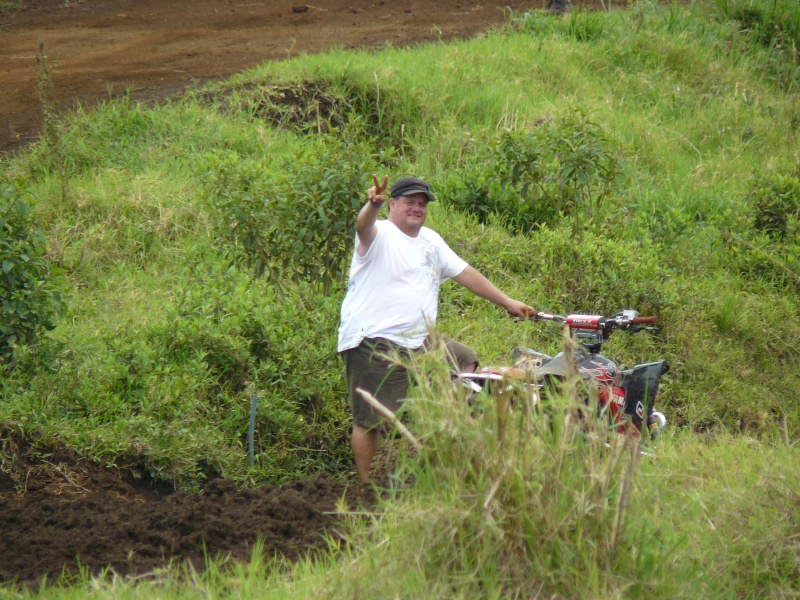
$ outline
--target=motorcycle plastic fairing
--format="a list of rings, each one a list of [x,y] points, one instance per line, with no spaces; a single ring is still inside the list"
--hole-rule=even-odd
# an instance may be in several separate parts
[[[591,354],[577,360],[581,374],[591,377],[602,383],[610,384],[616,379],[619,374],[619,370],[616,364],[611,360],[604,356],[597,354]]]
[[[649,416],[652,412],[661,376],[668,371],[669,367],[664,359],[659,361],[637,365],[630,369],[622,371],[620,378],[620,385],[625,391],[625,414],[631,416],[633,422],[638,424]]]
[[[567,360],[562,350],[548,361],[541,366],[536,368],[536,374],[537,378],[552,376],[564,378],[568,373],[568,369]],[[590,355],[581,346],[575,348],[574,356],[576,363],[579,365],[590,359]]]

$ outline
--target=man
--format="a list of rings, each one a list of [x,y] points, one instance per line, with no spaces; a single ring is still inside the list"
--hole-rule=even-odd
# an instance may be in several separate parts
[[[368,481],[370,467],[377,448],[380,417],[356,390],[360,387],[368,391],[390,410],[397,411],[408,389],[408,373],[384,357],[395,351],[402,356],[425,350],[430,344],[428,337],[435,324],[438,307],[438,294],[441,281],[451,278],[474,293],[507,310],[512,317],[523,318],[534,315],[536,311],[524,303],[510,298],[454,253],[437,233],[424,227],[429,202],[436,200],[428,183],[415,177],[406,177],[394,183],[388,203],[388,220],[378,220],[378,214],[385,201],[389,178],[385,176],[382,185],[374,174],[374,186],[367,191],[367,201],[358,216],[356,226],[357,240],[351,267],[347,293],[342,306],[338,349],[345,363],[351,405],[354,421],[351,444],[358,474],[362,482]],[[470,348],[445,338],[444,343],[451,361],[463,372],[473,371],[477,364],[477,356]]]

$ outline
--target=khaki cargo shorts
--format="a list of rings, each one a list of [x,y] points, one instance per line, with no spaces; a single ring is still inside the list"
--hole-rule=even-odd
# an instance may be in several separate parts
[[[477,355],[471,348],[444,336],[438,336],[432,340],[428,338],[423,346],[417,350],[410,350],[383,338],[365,338],[359,346],[341,353],[345,365],[349,396],[354,423],[370,429],[382,422],[382,416],[373,409],[356,390],[360,387],[368,391],[393,413],[398,410],[407,394],[410,377],[407,369],[386,357],[397,355],[401,358],[409,358],[412,353],[424,352],[433,348],[437,340],[444,344],[449,362],[459,372],[468,366],[477,364]]]

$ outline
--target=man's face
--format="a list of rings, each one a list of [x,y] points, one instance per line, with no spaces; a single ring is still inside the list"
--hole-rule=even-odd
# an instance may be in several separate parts
[[[402,196],[390,199],[390,209],[389,218],[404,234],[414,237],[418,234],[425,221],[427,213],[427,196],[422,193],[417,193],[406,196]]]

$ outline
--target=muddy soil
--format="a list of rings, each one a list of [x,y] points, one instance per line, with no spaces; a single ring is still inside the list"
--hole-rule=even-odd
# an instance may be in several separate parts
[[[108,567],[120,576],[141,575],[186,560],[202,571],[206,555],[229,560],[249,560],[256,542],[262,540],[265,556],[281,556],[291,561],[327,546],[324,537],[342,540],[343,525],[336,509],[342,498],[350,509],[372,510],[376,503],[375,489],[354,483],[348,484],[323,475],[279,487],[269,486],[239,489],[228,479],[211,480],[200,495],[171,491],[171,486],[156,487],[150,482],[132,477],[130,469],[111,470],[80,459],[64,448],[41,448],[6,432],[2,436],[4,467],[0,474],[0,585],[12,581],[35,588],[46,574],[51,583],[63,574],[76,575],[80,566],[96,575]]]

